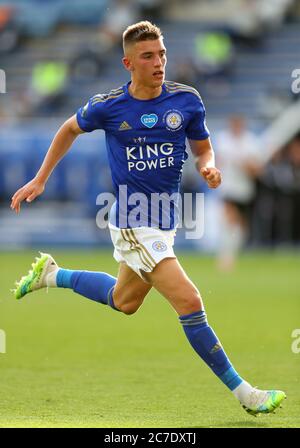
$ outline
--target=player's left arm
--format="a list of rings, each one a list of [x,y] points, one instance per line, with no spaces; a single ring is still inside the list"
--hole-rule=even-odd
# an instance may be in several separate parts
[[[222,180],[220,171],[215,165],[215,155],[209,138],[202,140],[195,140],[189,139],[190,148],[195,158],[196,167],[207,183],[209,188],[216,188],[220,185]]]

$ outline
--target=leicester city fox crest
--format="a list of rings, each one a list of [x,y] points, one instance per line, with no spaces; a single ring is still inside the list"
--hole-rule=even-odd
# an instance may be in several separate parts
[[[177,131],[182,128],[182,123],[183,125],[184,118],[182,114],[179,110],[170,110],[166,112],[163,118],[163,120],[166,124],[166,128],[171,131]]]
[[[152,248],[156,251],[159,252],[163,252],[167,250],[167,245],[162,241],[156,241],[152,244]]]

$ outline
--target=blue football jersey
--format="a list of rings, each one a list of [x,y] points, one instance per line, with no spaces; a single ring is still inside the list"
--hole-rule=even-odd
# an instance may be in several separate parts
[[[200,96],[196,89],[185,85],[165,80],[160,96],[147,100],[142,100],[132,97],[128,91],[129,83],[106,94],[101,94],[93,96],[84,107],[80,108],[77,113],[78,126],[87,133],[97,129],[104,129],[106,136],[106,143],[113,184],[116,197],[116,201],[110,213],[110,221],[118,227],[125,228],[147,226],[169,229],[176,227],[176,215],[178,204],[178,198],[183,165],[188,156],[186,149],[186,138],[194,140],[203,140],[209,138],[209,132],[205,123],[205,109]]]

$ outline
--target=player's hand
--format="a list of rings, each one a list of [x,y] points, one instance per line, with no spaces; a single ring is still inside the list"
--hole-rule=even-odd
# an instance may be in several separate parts
[[[202,167],[200,171],[203,177],[207,183],[209,188],[213,189],[218,187],[221,183],[222,179],[220,170],[216,168],[210,168]]]
[[[18,213],[20,212],[20,208],[22,200],[26,200],[26,202],[32,202],[35,198],[43,193],[45,187],[44,183],[35,178],[33,179],[18,190],[16,192],[13,196],[11,202],[11,209]]]

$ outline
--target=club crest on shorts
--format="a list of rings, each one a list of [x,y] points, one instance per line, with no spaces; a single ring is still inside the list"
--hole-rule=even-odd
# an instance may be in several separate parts
[[[155,251],[160,252],[166,251],[167,249],[167,245],[162,241],[155,241],[152,245],[152,247]]]
[[[184,118],[181,112],[177,110],[173,109],[175,110],[170,110],[165,113],[162,121],[166,123],[166,128],[171,131],[176,131],[182,128],[182,123],[183,125]]]

